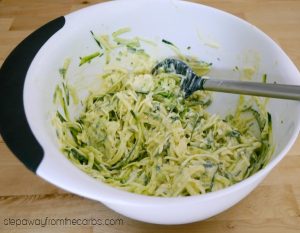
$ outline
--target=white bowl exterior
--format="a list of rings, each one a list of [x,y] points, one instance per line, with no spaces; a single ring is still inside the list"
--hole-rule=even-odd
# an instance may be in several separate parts
[[[130,35],[136,35],[156,41],[159,45],[162,38],[172,41],[185,53],[196,55],[200,58],[213,63],[214,70],[211,75],[234,79],[238,78],[238,74],[231,70],[236,66],[255,66],[260,74],[267,73],[269,82],[300,84],[300,76],[298,70],[278,46],[269,38],[251,25],[235,17],[221,11],[201,5],[178,1],[142,1],[138,1],[116,1],[92,6],[66,16],[66,25],[43,46],[33,61],[27,74],[24,89],[24,102],[26,115],[34,134],[46,152],[43,160],[37,171],[40,176],[52,183],[64,189],[89,198],[101,201],[111,208],[129,217],[143,221],[164,224],[173,224],[186,223],[207,218],[223,211],[238,202],[250,192],[284,156],[296,139],[300,126],[300,105],[297,101],[275,100],[270,100],[267,108],[272,117],[276,149],[272,160],[268,166],[253,176],[231,187],[215,192],[203,195],[191,197],[167,198],[150,197],[129,193],[113,188],[94,179],[85,174],[72,165],[60,152],[51,123],[51,113],[53,109],[52,98],[55,87],[59,81],[58,70],[62,65],[64,58],[71,57],[72,61],[69,73],[69,78],[82,76],[87,73],[92,76],[96,74],[95,65],[83,70],[78,68],[78,57],[96,51],[97,46],[88,32],[92,30],[96,33],[105,33],[109,34],[120,28],[129,26],[133,29]],[[214,94],[214,103],[209,111],[224,114],[233,111],[237,101],[237,96],[225,94]],[[167,49],[148,48],[152,53],[159,57],[167,56],[173,54]],[[261,76],[257,76],[253,79],[261,80]],[[212,48],[216,43],[221,47]],[[184,49],[191,45],[191,50]]]
[[[207,200],[199,198],[193,201],[186,203],[182,205],[175,203],[171,205],[165,207],[162,205],[152,205],[146,207],[142,204],[136,206],[125,204],[105,204],[110,208],[117,212],[122,214],[128,217],[141,221],[158,224],[184,224],[204,220],[228,209],[248,195],[262,180],[264,177],[259,177],[259,178],[252,180],[252,182],[246,186],[235,191],[219,197],[217,199],[212,197],[210,200]]]

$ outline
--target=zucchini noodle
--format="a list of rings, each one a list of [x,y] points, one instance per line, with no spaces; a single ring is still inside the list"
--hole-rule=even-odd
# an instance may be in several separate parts
[[[86,66],[94,59],[103,59],[105,67],[99,78],[99,87],[97,91],[93,91],[82,101],[83,109],[76,117],[72,118],[68,111],[71,104],[80,104],[74,88],[69,85],[67,77],[67,71],[68,61],[61,70],[62,83],[56,87],[54,95],[54,103],[58,106],[52,121],[62,151],[70,161],[83,171],[102,182],[127,191],[146,195],[168,197],[197,195],[218,190],[239,182],[255,173],[266,165],[270,159],[273,149],[271,142],[272,129],[271,124],[271,116],[266,110],[266,100],[261,98],[240,96],[236,112],[224,118],[215,114],[209,113],[205,110],[213,100],[210,92],[198,91],[185,100],[180,89],[180,76],[168,73],[159,73],[153,77],[151,70],[155,63],[151,57],[141,47],[142,41],[137,37],[130,39],[122,39],[122,34],[130,30],[126,28],[113,33],[112,36],[105,35],[97,36],[93,35],[99,46],[99,51],[85,57],[81,58],[80,66]],[[199,75],[207,74],[211,68],[211,64],[195,59],[187,58],[180,55]]]

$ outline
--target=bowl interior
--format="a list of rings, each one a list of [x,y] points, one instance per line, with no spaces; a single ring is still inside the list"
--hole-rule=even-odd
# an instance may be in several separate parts
[[[154,41],[157,47],[145,44],[143,47],[155,58],[159,59],[168,56],[174,56],[173,52],[162,44],[161,40],[165,39],[177,45],[184,54],[196,56],[202,60],[213,63],[213,68],[209,76],[230,79],[238,79],[243,69],[250,67],[256,69],[252,80],[261,81],[262,75],[266,73],[268,77],[267,81],[271,83],[275,82],[279,83],[300,84],[299,74],[295,66],[277,45],[269,38],[253,26],[233,16],[218,10],[201,5],[178,1],[118,1],[92,6],[66,16],[66,23],[63,29],[54,35],[41,49],[33,61],[27,75],[24,90],[24,101],[26,114],[30,125],[36,137],[44,148],[51,148],[51,159],[58,161],[70,169],[71,165],[60,152],[55,133],[51,124],[51,119],[53,112],[53,95],[56,85],[61,81],[58,70],[62,65],[65,58],[72,58],[68,74],[70,82],[81,80],[86,87],[90,86],[101,69],[101,62],[95,60],[89,65],[79,68],[79,57],[98,51],[97,45],[91,36],[90,31],[99,34],[110,34],[120,28],[129,27],[133,30],[124,36],[137,36]],[[300,117],[300,103],[293,101],[270,99],[266,109],[272,114],[273,132],[273,139],[276,146],[273,159],[284,154],[292,138],[298,133]],[[215,93],[213,103],[208,110],[218,114],[225,115],[235,110],[238,95]],[[239,66],[239,72],[234,68]],[[191,49],[187,49],[190,45]]]

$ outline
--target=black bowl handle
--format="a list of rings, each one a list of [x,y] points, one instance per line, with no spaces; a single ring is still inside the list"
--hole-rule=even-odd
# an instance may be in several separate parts
[[[39,28],[22,41],[9,55],[3,64],[0,70],[0,132],[3,139],[7,145],[20,161],[24,163],[26,167],[35,172],[43,158],[43,149],[34,136],[30,128],[25,115],[23,100],[23,88],[26,75],[32,61],[37,53],[47,40],[65,25],[65,17],[59,17]]]

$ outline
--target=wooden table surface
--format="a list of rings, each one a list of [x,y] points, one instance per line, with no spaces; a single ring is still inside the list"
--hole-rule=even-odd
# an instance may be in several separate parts
[[[139,233],[150,232],[211,232],[234,233],[238,232],[247,233],[253,232],[270,233],[300,233],[300,136],[296,143],[285,158],[268,176],[261,185],[246,198],[231,209],[208,220],[191,224],[175,226],[164,226],[148,224],[135,221],[122,216],[110,210],[100,203],[83,198],[64,191],[44,181],[25,168],[8,149],[0,137],[0,232],[80,232],[84,233],[97,232],[135,232]],[[244,0],[205,0],[203,1],[195,1],[227,11],[252,23],[272,37],[287,53],[299,69],[300,65],[300,0],[265,0],[261,1],[255,0],[248,1]],[[34,30],[50,20],[75,10],[102,1],[76,0],[0,0],[0,66],[9,53],[17,44]],[[92,218],[111,221],[111,225],[83,226],[59,226],[56,221],[55,225],[40,226],[37,221],[35,226],[28,226],[24,219],[55,219],[57,218],[80,219],[82,220]],[[22,220],[24,226],[17,225]]]

